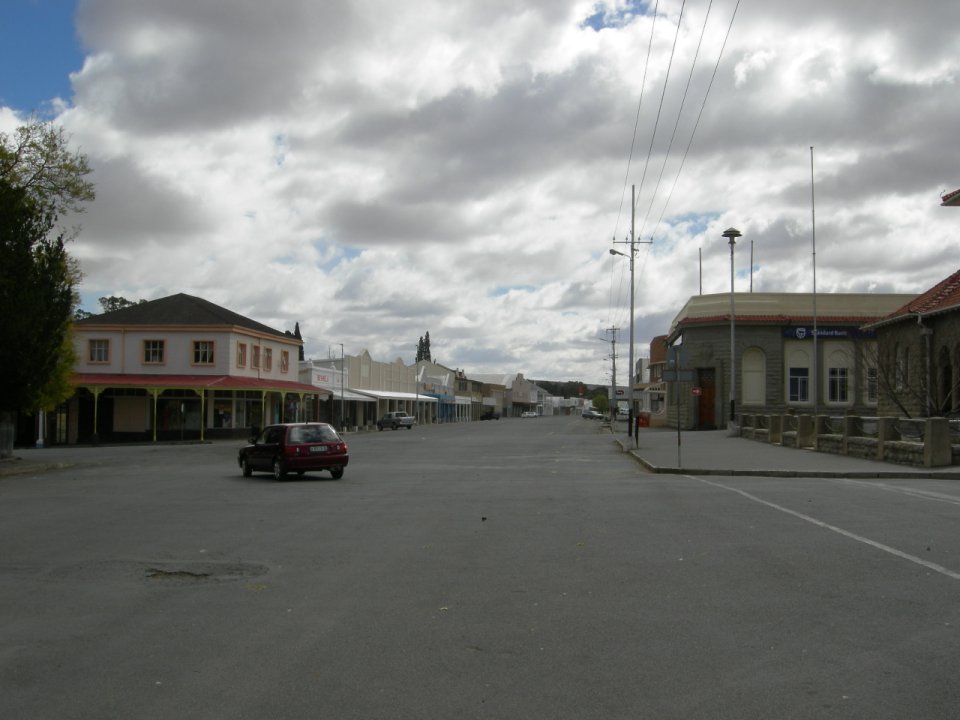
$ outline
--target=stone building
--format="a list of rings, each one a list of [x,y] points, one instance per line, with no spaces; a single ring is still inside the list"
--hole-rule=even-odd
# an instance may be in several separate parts
[[[877,413],[876,340],[873,331],[861,329],[866,324],[880,320],[916,296],[897,294],[820,294],[796,293],[735,293],[735,375],[734,412],[771,413]],[[730,293],[693,296],[675,318],[667,337],[667,424],[688,429],[706,429],[726,426],[730,416]]]
[[[960,275],[959,270],[927,291],[906,303],[882,319],[867,326],[877,337],[878,414],[897,415],[911,417],[948,416],[957,414],[960,409]]]

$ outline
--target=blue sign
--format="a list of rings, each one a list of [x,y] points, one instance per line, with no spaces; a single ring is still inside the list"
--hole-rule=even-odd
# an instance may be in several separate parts
[[[876,337],[875,332],[868,330],[863,330],[857,327],[817,326],[816,331],[816,338],[821,339],[871,339]],[[812,326],[794,326],[783,328],[783,336],[790,339],[803,340],[812,340],[814,336],[814,330]]]

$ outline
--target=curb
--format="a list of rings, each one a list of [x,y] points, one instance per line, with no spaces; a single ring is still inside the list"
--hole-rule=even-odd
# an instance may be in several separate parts
[[[630,449],[618,436],[613,437],[623,452],[627,453],[651,474],[726,476],[804,478],[855,479],[932,479],[960,480],[960,472],[954,471],[941,472],[908,470],[898,471],[833,471],[783,470],[694,468],[656,466],[641,456],[637,450]]]

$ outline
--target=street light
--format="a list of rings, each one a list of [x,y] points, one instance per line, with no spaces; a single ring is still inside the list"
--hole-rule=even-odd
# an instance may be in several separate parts
[[[728,238],[730,249],[730,275],[731,279],[730,302],[730,371],[729,394],[729,418],[728,429],[733,431],[735,427],[735,380],[736,376],[735,369],[736,364],[735,357],[735,304],[734,281],[734,250],[736,238],[741,237],[741,233],[737,229],[730,227],[722,233],[722,237]]]

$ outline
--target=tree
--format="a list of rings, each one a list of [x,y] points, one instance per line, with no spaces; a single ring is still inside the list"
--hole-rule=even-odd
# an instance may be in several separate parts
[[[593,405],[599,412],[604,413],[608,410],[610,406],[608,397],[604,391],[600,391],[595,394],[591,400]]]
[[[147,302],[142,299],[135,302],[127,299],[121,296],[110,296],[108,297],[99,297],[98,302],[104,313],[111,312]]]
[[[68,211],[83,212],[83,203],[95,199],[94,185],[84,178],[92,171],[85,156],[68,148],[69,140],[62,128],[51,123],[36,120],[20,127],[12,134],[0,133],[0,180],[4,181],[11,187],[24,190],[29,198],[39,205],[42,211],[49,212],[58,217]]]
[[[416,362],[425,361],[432,361],[430,346],[430,342],[429,331],[428,330],[424,336],[420,336],[417,349]]]
[[[0,456],[11,455],[13,440],[13,412],[35,410],[57,399],[60,380],[72,367],[72,354],[65,351],[74,297],[75,269],[66,251],[63,235],[52,236],[56,216],[51,206],[37,202],[26,189],[0,179],[0,327],[0,369],[0,424],[7,426],[7,432],[0,432]]]

